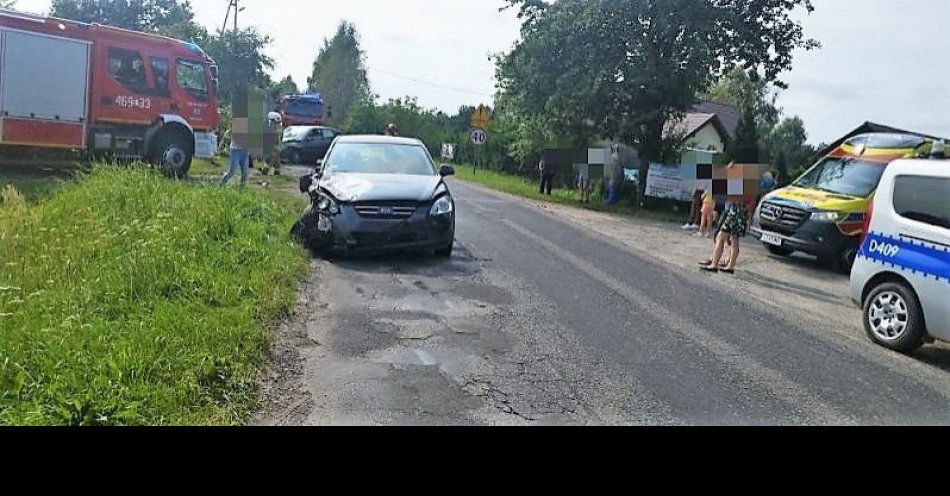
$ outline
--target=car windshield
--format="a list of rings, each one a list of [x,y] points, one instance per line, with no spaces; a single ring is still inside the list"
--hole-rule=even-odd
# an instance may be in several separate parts
[[[286,114],[290,115],[308,117],[321,117],[323,112],[323,106],[319,101],[310,99],[291,99],[286,101],[284,110]]]
[[[289,127],[284,130],[283,139],[284,142],[296,141],[300,141],[304,139],[309,131],[314,128],[309,127],[297,126]]]
[[[437,174],[435,168],[423,146],[383,143],[339,143],[334,147],[326,161],[325,169],[332,173],[393,174],[420,175],[429,176]]]
[[[846,158],[826,158],[792,184],[797,187],[816,189],[828,192],[863,198],[868,197],[877,187],[885,168],[885,164]]]

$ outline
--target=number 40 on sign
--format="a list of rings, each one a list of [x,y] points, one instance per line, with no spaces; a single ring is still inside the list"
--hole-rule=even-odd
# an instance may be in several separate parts
[[[471,131],[470,136],[471,141],[474,145],[479,146],[484,145],[487,141],[487,133],[485,130],[476,128]]]

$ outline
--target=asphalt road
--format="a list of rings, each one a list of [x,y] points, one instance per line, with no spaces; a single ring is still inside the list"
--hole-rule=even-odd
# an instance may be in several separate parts
[[[314,273],[301,292],[299,312],[280,332],[275,351],[278,362],[264,387],[267,406],[253,421],[260,424],[534,424],[809,424],[950,424],[950,356],[944,348],[931,351],[926,360],[897,355],[850,336],[856,330],[829,326],[816,314],[749,296],[749,289],[727,275],[700,274],[697,267],[670,264],[635,246],[636,240],[622,242],[523,201],[454,181],[451,186],[458,205],[456,254],[448,262],[407,254],[313,262]]]

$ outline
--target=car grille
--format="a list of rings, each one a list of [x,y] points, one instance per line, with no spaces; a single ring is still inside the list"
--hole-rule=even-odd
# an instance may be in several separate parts
[[[358,204],[353,207],[358,215],[365,218],[384,219],[392,219],[394,220],[410,218],[418,208],[418,205],[396,204]]]
[[[416,241],[418,238],[417,234],[410,232],[388,234],[380,233],[356,233],[354,236],[358,246],[366,247],[383,246],[391,244],[410,243]]]
[[[792,207],[784,206],[769,202],[763,202],[760,211],[760,222],[763,227],[770,228],[786,234],[794,234],[795,232],[808,216],[808,212],[804,210]]]

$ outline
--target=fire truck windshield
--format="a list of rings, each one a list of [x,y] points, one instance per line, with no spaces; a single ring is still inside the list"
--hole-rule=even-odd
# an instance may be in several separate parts
[[[205,67],[199,63],[183,60],[179,60],[177,66],[177,80],[182,89],[200,95],[208,95],[208,85],[205,73]]]
[[[317,100],[309,99],[286,99],[284,107],[284,113],[290,115],[308,117],[322,117],[322,105]]]

